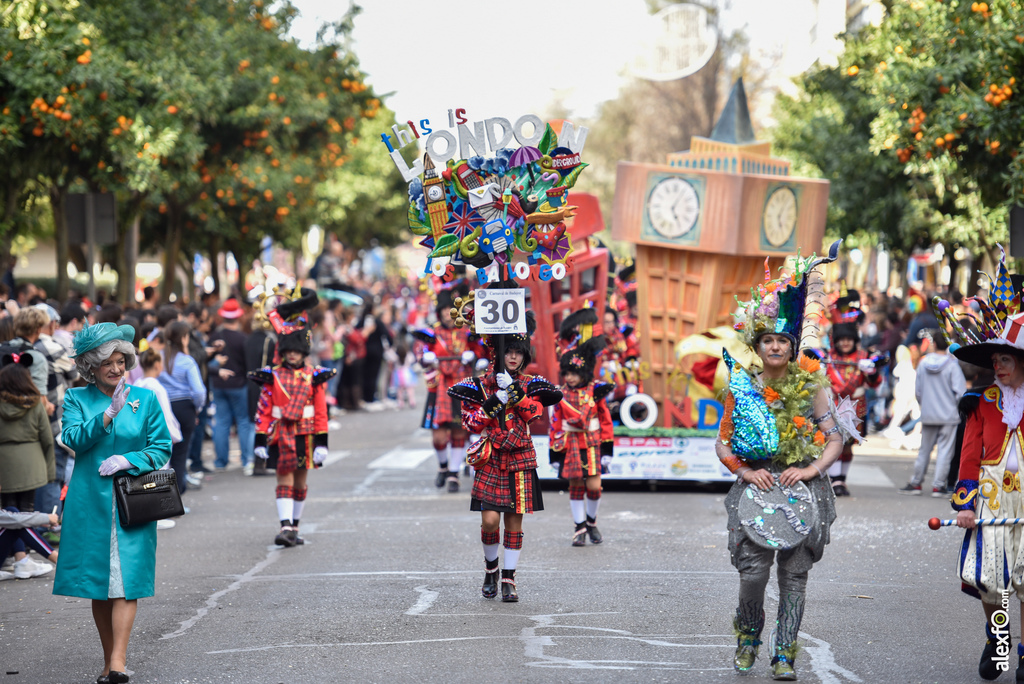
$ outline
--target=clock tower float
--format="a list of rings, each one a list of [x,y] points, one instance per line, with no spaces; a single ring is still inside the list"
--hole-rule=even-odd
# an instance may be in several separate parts
[[[786,256],[800,251],[806,256],[821,251],[826,220],[829,183],[824,180],[791,177],[789,161],[771,156],[771,144],[755,140],[742,81],[737,81],[709,138],[693,136],[690,150],[667,154],[667,164],[618,163],[612,237],[636,244],[637,295],[641,356],[651,366],[644,388],[658,414],[656,433],[659,439],[669,438],[683,426],[716,430],[721,411],[709,390],[699,402],[690,390],[698,373],[689,367],[681,370],[677,360],[677,344],[706,331],[714,343],[697,344],[693,350],[721,358],[721,347],[729,344],[737,296],[747,300],[751,283],[763,280],[766,266],[775,274]],[[616,437],[616,456],[621,451]]]

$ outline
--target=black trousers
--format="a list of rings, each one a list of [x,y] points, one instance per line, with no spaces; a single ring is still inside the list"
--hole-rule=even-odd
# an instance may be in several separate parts
[[[180,493],[184,493],[187,488],[186,476],[187,472],[187,460],[192,436],[196,428],[196,421],[197,413],[194,403],[189,399],[171,402],[172,413],[179,423],[183,440],[172,445],[170,464],[175,473]]]

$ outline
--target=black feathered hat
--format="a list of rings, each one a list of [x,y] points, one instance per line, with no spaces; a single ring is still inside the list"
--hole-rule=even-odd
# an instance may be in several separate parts
[[[599,321],[596,309],[591,307],[578,310],[571,313],[562,320],[559,332],[561,338],[566,341],[571,341],[575,339],[580,332],[579,327],[588,325],[592,326]]]
[[[603,334],[589,339],[563,354],[560,359],[560,372],[564,375],[571,372],[579,374],[586,384],[593,379],[597,356],[606,347],[606,340]]]
[[[305,355],[309,354],[311,350],[311,331],[306,313],[318,305],[319,300],[315,291],[307,288],[301,288],[298,296],[281,303],[268,317],[278,335],[277,351],[281,354],[287,351],[298,351]]]

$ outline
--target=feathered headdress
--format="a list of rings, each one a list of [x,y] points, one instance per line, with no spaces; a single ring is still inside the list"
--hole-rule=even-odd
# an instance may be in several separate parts
[[[588,306],[573,312],[566,316],[560,324],[559,333],[561,339],[574,345],[590,339],[593,333],[593,326],[598,323],[598,317],[596,309],[590,306],[588,301]]]
[[[588,339],[578,344],[573,348],[562,355],[560,359],[560,371],[563,375],[570,372],[578,374],[583,380],[585,384],[592,380],[598,354],[606,347],[606,339],[602,334]]]
[[[276,287],[270,295],[261,294],[255,305],[257,320],[266,320],[278,335],[277,352],[292,350],[300,351],[306,354],[310,353],[310,345],[311,331],[308,325],[308,312],[317,306],[319,300],[315,291],[297,286],[292,293]],[[266,309],[272,298],[276,304],[274,309],[267,313]]]
[[[1021,311],[1021,294],[1006,266],[1005,253],[1000,245],[1001,257],[995,278],[983,273],[991,282],[987,301],[979,296],[967,300],[978,304],[981,314],[977,317],[965,314],[973,319],[976,329],[965,329],[947,301],[935,296],[932,303],[938,318],[948,323],[959,341],[950,340],[943,325],[941,329],[950,344],[950,351],[961,360],[985,368],[992,368],[991,356],[996,352],[1014,350],[1017,355],[1024,355],[1024,315]]]
[[[817,258],[813,256],[803,259],[797,255],[793,272],[772,281],[766,258],[765,282],[751,289],[751,301],[744,303],[736,299],[743,312],[736,314],[737,322],[734,327],[740,332],[745,343],[754,348],[759,336],[770,333],[782,334],[792,339],[794,356],[803,344],[803,331],[806,311],[809,304],[824,308],[823,294],[820,283],[808,283],[811,274],[819,265],[836,261],[841,240],[832,243],[827,257]]]

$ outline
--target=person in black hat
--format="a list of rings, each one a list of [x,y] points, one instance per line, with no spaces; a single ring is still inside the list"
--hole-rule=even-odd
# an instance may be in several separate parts
[[[458,398],[448,395],[448,389],[464,378],[472,375],[477,364],[483,368],[487,367],[486,354],[478,339],[470,334],[468,328],[455,328],[451,314],[455,297],[468,295],[468,287],[461,284],[439,291],[435,310],[438,321],[430,328],[421,328],[412,332],[412,336],[424,345],[419,363],[424,367],[428,393],[421,426],[431,431],[439,469],[434,483],[439,488],[447,485],[449,492],[459,492],[459,472],[466,454],[467,434],[461,423],[461,410]]]
[[[469,431],[484,436],[471,447],[467,461],[476,469],[471,499],[471,510],[482,512],[481,537],[485,558],[485,577],[481,592],[485,598],[494,598],[498,591],[498,550],[500,519],[504,517],[504,567],[501,571],[502,602],[518,602],[515,573],[523,539],[522,525],[523,515],[544,509],[538,476],[536,456],[529,424],[541,417],[544,407],[558,403],[563,394],[546,379],[524,373],[532,358],[530,339],[535,329],[532,312],[527,312],[526,334],[487,335],[483,341],[495,352],[495,361],[485,377],[465,379],[447,390],[449,395],[461,400],[462,425]]]
[[[278,335],[277,351],[280,361],[276,365],[249,372],[249,378],[262,386],[256,418],[255,456],[277,471],[276,499],[280,529],[274,541],[278,546],[291,547],[304,542],[298,534],[298,528],[307,495],[307,473],[322,465],[328,454],[328,438],[326,384],[337,370],[310,366],[305,362],[310,352],[310,332],[305,315],[319,303],[314,291],[303,288],[300,296],[277,307],[268,317]]]
[[[865,397],[867,388],[878,387],[882,379],[876,368],[875,363],[864,350],[858,348],[860,338],[858,326],[864,315],[859,306],[859,294],[854,290],[849,290],[839,297],[832,311],[831,348],[827,363],[832,389],[838,399],[849,398],[855,402],[859,425],[859,434],[866,434],[864,422],[867,410]],[[846,479],[853,457],[853,439],[845,443],[841,457],[830,467],[829,472],[835,496],[849,496],[850,492],[846,485]]]
[[[561,357],[560,368],[563,384],[560,388],[564,397],[553,409],[550,431],[550,460],[553,465],[557,464],[560,477],[569,481],[570,508],[575,526],[572,539],[572,546],[584,546],[588,535],[592,544],[599,544],[604,540],[595,523],[601,496],[602,458],[612,456],[613,428],[610,412],[604,400],[615,386],[594,380],[593,374],[597,357],[606,344],[602,335],[581,342]]]

